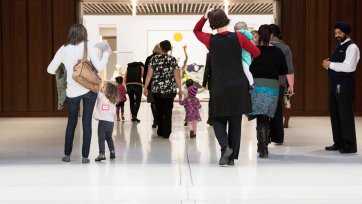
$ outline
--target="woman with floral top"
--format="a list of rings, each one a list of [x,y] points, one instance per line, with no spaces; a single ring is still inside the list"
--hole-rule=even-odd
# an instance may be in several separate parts
[[[156,117],[158,125],[157,134],[164,138],[169,138],[172,131],[171,129],[172,125],[172,116],[173,102],[177,92],[181,101],[182,97],[180,74],[180,71],[177,62],[176,58],[168,54],[169,51],[171,51],[171,43],[167,40],[160,42],[162,53],[156,55],[151,59],[144,87],[148,87],[152,77],[152,88],[151,90],[154,96],[155,103],[157,112]],[[147,97],[148,93],[147,88],[144,88],[144,93]]]

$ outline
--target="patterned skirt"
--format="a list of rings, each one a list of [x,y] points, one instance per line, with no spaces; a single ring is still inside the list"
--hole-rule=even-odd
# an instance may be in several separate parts
[[[249,120],[255,119],[257,116],[262,115],[266,115],[271,118],[273,118],[277,107],[279,95],[279,81],[274,79],[257,78],[253,78],[256,86],[253,90],[251,94],[252,106],[252,113],[248,113]]]

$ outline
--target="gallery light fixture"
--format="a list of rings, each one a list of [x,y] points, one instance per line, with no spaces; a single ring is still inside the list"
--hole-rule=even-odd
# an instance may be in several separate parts
[[[136,16],[137,8],[136,9],[137,5],[137,0],[132,0],[132,16]]]
[[[226,15],[228,15],[229,5],[229,0],[224,0],[224,6],[225,10],[224,8]]]

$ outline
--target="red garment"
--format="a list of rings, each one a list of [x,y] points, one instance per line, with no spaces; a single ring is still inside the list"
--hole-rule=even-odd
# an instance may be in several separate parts
[[[121,102],[123,102],[127,100],[127,97],[126,96],[127,92],[125,86],[123,84],[119,84],[117,85],[118,95],[118,100]]]
[[[195,26],[193,31],[199,41],[202,42],[209,50],[210,43],[210,39],[212,35],[213,34],[203,32],[202,29],[207,20],[203,16],[197,23]],[[240,32],[236,32],[241,48],[244,49],[250,53],[252,58],[255,58],[260,55],[260,50],[249,40],[242,34]],[[229,31],[224,31],[226,32],[218,33],[218,34],[222,35],[226,35]]]

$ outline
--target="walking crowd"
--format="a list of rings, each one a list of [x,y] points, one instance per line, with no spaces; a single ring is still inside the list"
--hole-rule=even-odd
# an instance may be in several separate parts
[[[232,166],[239,157],[242,115],[247,116],[248,120],[256,120],[257,151],[260,158],[269,158],[268,145],[272,142],[281,146],[284,142],[284,128],[288,128],[292,109],[290,100],[294,93],[294,71],[291,48],[283,42],[280,27],[274,24],[269,25],[265,24],[250,32],[245,22],[236,22],[233,33],[227,30],[230,21],[223,9],[210,9],[198,21],[193,30],[196,37],[208,50],[202,87],[208,88],[210,95],[207,123],[212,126],[221,151],[219,166]],[[197,124],[201,119],[199,111],[201,104],[197,97],[198,89],[194,81],[190,79],[182,86],[180,69],[176,58],[171,55],[172,45],[167,39],[154,46],[153,52],[144,63],[140,62],[129,63],[124,77],[116,77],[116,84],[106,81],[98,93],[93,92],[76,82],[72,77],[74,65],[84,56],[84,50],[91,54],[87,57],[98,72],[105,66],[112,51],[110,47],[102,53],[101,59],[98,58],[92,42],[87,43],[87,31],[83,25],[78,24],[71,26],[67,41],[57,52],[47,70],[51,74],[55,74],[62,63],[66,71],[66,102],[68,109],[68,123],[66,129],[63,161],[69,162],[72,150],[74,134],[81,100],[83,101],[83,109],[82,120],[83,130],[82,163],[88,163],[92,131],[92,116],[98,121],[98,133],[99,155],[94,161],[105,161],[105,140],[108,145],[111,159],[117,157],[112,137],[115,118],[124,121],[124,106],[128,95],[132,122],[139,123],[138,113],[143,92],[150,104],[153,116],[152,128],[157,128],[157,135],[163,138],[169,138],[172,132],[172,113],[175,97],[178,96],[178,103],[185,107],[185,125],[189,130],[190,139],[197,136]],[[355,81],[354,74],[360,57],[359,48],[349,37],[352,28],[345,22],[337,22],[334,27],[335,37],[339,44],[330,58],[322,60],[322,67],[327,70],[330,82],[329,107],[333,136],[333,144],[324,148],[328,151],[338,151],[342,153],[357,153],[357,146],[353,107]],[[212,30],[216,30],[216,35],[201,31],[208,20]]]

